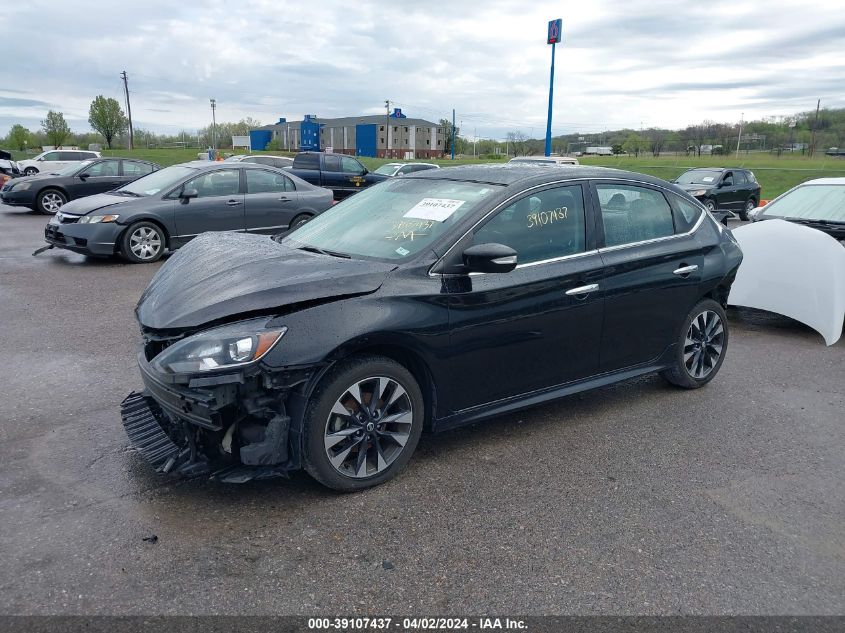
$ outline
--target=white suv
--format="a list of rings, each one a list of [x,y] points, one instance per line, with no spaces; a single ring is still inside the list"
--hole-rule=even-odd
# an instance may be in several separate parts
[[[100,158],[100,152],[84,150],[49,150],[39,155],[32,159],[23,160],[17,162],[18,167],[21,172],[26,175],[33,175],[39,173],[47,173],[60,170],[75,163],[96,158]]]

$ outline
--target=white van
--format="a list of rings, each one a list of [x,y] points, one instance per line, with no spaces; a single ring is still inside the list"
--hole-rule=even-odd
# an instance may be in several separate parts
[[[526,164],[544,166],[564,166],[579,165],[579,161],[575,157],[559,156],[552,156],[548,157],[542,156],[525,156],[512,158],[509,162],[509,164]]]
[[[17,162],[18,168],[23,174],[28,176],[40,173],[51,173],[62,169],[75,163],[96,158],[100,158],[100,152],[84,150],[48,150],[31,159],[22,160]]]

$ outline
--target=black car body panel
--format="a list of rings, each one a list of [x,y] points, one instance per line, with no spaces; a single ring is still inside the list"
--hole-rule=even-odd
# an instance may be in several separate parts
[[[281,170],[251,163],[198,161],[186,164],[190,169],[190,174],[155,194],[140,197],[122,194],[120,189],[67,202],[45,228],[45,241],[54,246],[93,256],[111,256],[119,250],[121,239],[127,227],[142,221],[151,222],[162,228],[167,248],[174,251],[206,231],[275,234],[285,231],[296,218],[313,217],[331,206],[332,199],[329,193]],[[179,191],[188,183],[207,174],[222,171],[236,173],[237,192],[186,199],[179,198]],[[286,183],[283,190],[250,190],[251,176],[247,174],[267,174]],[[103,224],[82,223],[81,217],[103,211],[119,216],[116,221]]]
[[[180,446],[204,447],[201,459],[175,458],[160,470],[193,473],[224,469],[223,479],[240,482],[253,476],[240,469],[257,461],[273,470],[255,470],[255,476],[281,474],[301,467],[303,412],[322,377],[339,361],[361,354],[379,354],[397,360],[411,371],[425,393],[428,429],[444,429],[666,368],[675,355],[680,326],[693,305],[706,296],[724,305],[742,256],[731,234],[680,189],[658,179],[622,171],[591,168],[555,171],[518,167],[470,166],[420,172],[396,180],[483,182],[499,187],[481,207],[455,224],[448,233],[406,261],[391,262],[293,250],[297,233],[278,244],[268,238],[227,237],[224,242],[198,242],[167,261],[141,298],[136,313],[146,343],[139,359],[146,391],[129,397],[126,408],[162,409],[165,413],[148,416],[162,435]],[[486,220],[516,200],[561,187],[579,187],[584,195],[584,252],[519,266],[503,275],[460,272],[460,252]],[[171,374],[156,368],[155,359],[171,345],[219,324],[258,316],[266,329],[288,328],[278,345],[250,365],[200,374]],[[690,225],[665,237],[608,247],[598,186],[634,186],[663,197],[668,210],[694,212]],[[232,429],[249,461],[226,449],[226,430]],[[580,294],[571,290],[592,284],[596,287]],[[136,404],[146,397],[150,406]]]

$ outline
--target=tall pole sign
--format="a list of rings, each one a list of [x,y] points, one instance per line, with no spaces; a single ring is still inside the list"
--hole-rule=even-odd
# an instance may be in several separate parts
[[[554,72],[555,50],[555,45],[562,41],[562,19],[557,19],[548,22],[547,39],[547,43],[552,46],[551,68],[550,77],[549,98],[545,147],[545,156],[550,156],[552,147],[551,139],[552,137],[552,118],[553,96]]]

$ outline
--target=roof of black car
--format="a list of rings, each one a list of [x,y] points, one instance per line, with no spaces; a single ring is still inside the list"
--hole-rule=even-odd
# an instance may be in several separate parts
[[[403,178],[424,179],[444,179],[495,184],[506,186],[527,181],[539,183],[557,181],[564,179],[614,178],[623,179],[635,179],[643,182],[665,186],[666,181],[648,175],[617,169],[587,166],[569,166],[553,167],[510,164],[503,165],[491,164],[479,164],[442,168],[438,170],[426,170],[408,174]]]

